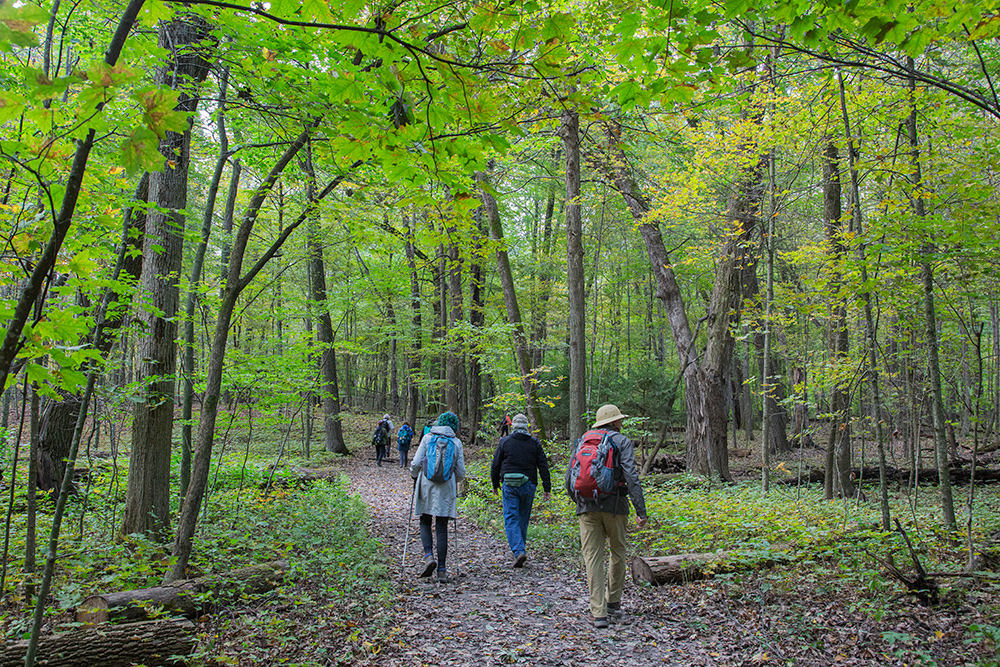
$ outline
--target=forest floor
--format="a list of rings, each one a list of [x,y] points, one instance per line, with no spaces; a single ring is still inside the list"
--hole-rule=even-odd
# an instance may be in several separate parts
[[[793,571],[778,575],[756,573],[660,588],[638,587],[628,578],[623,597],[624,621],[601,631],[591,626],[584,570],[579,558],[532,552],[524,569],[513,569],[504,537],[487,532],[463,515],[453,533],[448,561],[452,582],[443,585],[415,575],[421,556],[417,521],[406,516],[413,482],[395,460],[378,467],[361,452],[337,464],[369,507],[372,534],[384,543],[398,593],[381,637],[364,656],[355,653],[355,664],[375,667],[451,665],[749,665],[996,665],[995,639],[971,642],[969,627],[993,628],[997,620],[982,616],[973,600],[944,608],[925,609],[905,599],[885,600],[885,613],[876,620],[861,599],[887,595],[837,586],[838,566],[812,568],[827,572],[818,579],[803,578]],[[411,525],[406,566],[400,566],[407,523]]]
[[[406,564],[401,566],[412,480],[394,459],[379,468],[359,454],[343,462],[353,488],[371,508],[371,532],[385,544],[399,592],[393,620],[394,633],[377,654],[361,664],[383,666],[534,664],[538,665],[604,664],[611,665],[692,665],[713,664],[706,647],[685,630],[686,605],[664,589],[652,589],[639,595],[629,581],[623,598],[624,621],[604,630],[594,629],[589,611],[585,574],[581,567],[561,559],[530,552],[524,568],[514,570],[507,541],[485,532],[463,516],[451,526],[448,565],[451,582],[444,584],[418,577],[416,569],[422,558],[417,519],[411,519]]]

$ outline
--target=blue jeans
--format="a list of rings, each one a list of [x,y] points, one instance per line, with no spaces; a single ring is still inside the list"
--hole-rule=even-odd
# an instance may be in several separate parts
[[[403,468],[407,467],[408,459],[409,446],[404,447],[400,446],[398,448],[399,453],[400,467]]]
[[[537,485],[531,482],[527,482],[519,487],[512,487],[504,484],[502,488],[503,514],[506,534],[511,551],[515,556],[526,553],[526,544],[527,530],[531,514],[533,501]]]

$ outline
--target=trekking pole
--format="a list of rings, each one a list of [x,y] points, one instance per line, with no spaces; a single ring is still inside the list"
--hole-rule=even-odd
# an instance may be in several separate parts
[[[454,554],[452,556],[453,561],[455,564],[455,577],[457,578],[460,573],[460,569],[459,562],[457,558],[459,538],[458,531],[458,518],[457,513],[455,519],[454,541],[453,550]]]
[[[410,526],[412,522],[412,513],[414,502],[417,479],[414,477],[409,506],[407,513],[403,553],[402,555],[400,575],[402,578],[405,567],[405,563],[409,537]]]

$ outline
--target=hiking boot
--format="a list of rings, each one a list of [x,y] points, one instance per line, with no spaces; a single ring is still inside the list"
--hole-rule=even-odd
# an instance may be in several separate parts
[[[448,583],[449,579],[448,578],[447,571],[439,569],[437,572],[437,582],[441,584]]]
[[[420,577],[430,577],[437,567],[437,563],[433,556],[429,555],[424,558],[423,564],[418,568]]]
[[[525,562],[527,558],[525,553],[519,553],[514,556],[514,560],[513,565],[514,568],[523,568]]]
[[[593,620],[594,627],[599,629],[608,628],[609,626],[609,622],[607,617],[595,617]]]
[[[614,603],[609,602],[607,605],[607,611],[609,619],[612,623],[617,623],[622,621],[624,616],[620,602]]]

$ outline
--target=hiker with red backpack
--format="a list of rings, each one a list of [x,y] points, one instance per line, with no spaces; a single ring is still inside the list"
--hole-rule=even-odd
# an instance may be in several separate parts
[[[495,495],[502,486],[503,515],[507,539],[512,553],[514,569],[523,567],[526,560],[526,536],[539,476],[541,477],[546,501],[550,499],[551,483],[547,458],[539,440],[528,432],[530,425],[526,415],[518,414],[512,420],[513,433],[499,441],[491,466],[491,479]]]
[[[638,527],[645,526],[647,515],[643,492],[638,475],[633,444],[620,432],[626,416],[616,406],[609,404],[598,409],[594,426],[575,443],[565,479],[567,493],[576,501],[583,557],[587,572],[591,614],[595,628],[608,628],[610,615],[615,620],[622,618],[621,601],[626,571],[625,552],[626,527],[629,513],[629,499],[635,505]],[[606,565],[605,544],[610,547],[610,567]]]
[[[458,437],[459,423],[457,416],[451,412],[445,412],[439,416],[437,423],[421,440],[411,465],[411,475],[415,480],[414,514],[420,516],[420,535],[425,557],[418,569],[419,577],[429,577],[436,571],[438,583],[447,583],[448,520],[457,518],[458,483],[465,479],[465,465],[462,444]],[[434,555],[435,537],[437,553],[436,560]],[[430,528],[434,520],[434,535]]]

